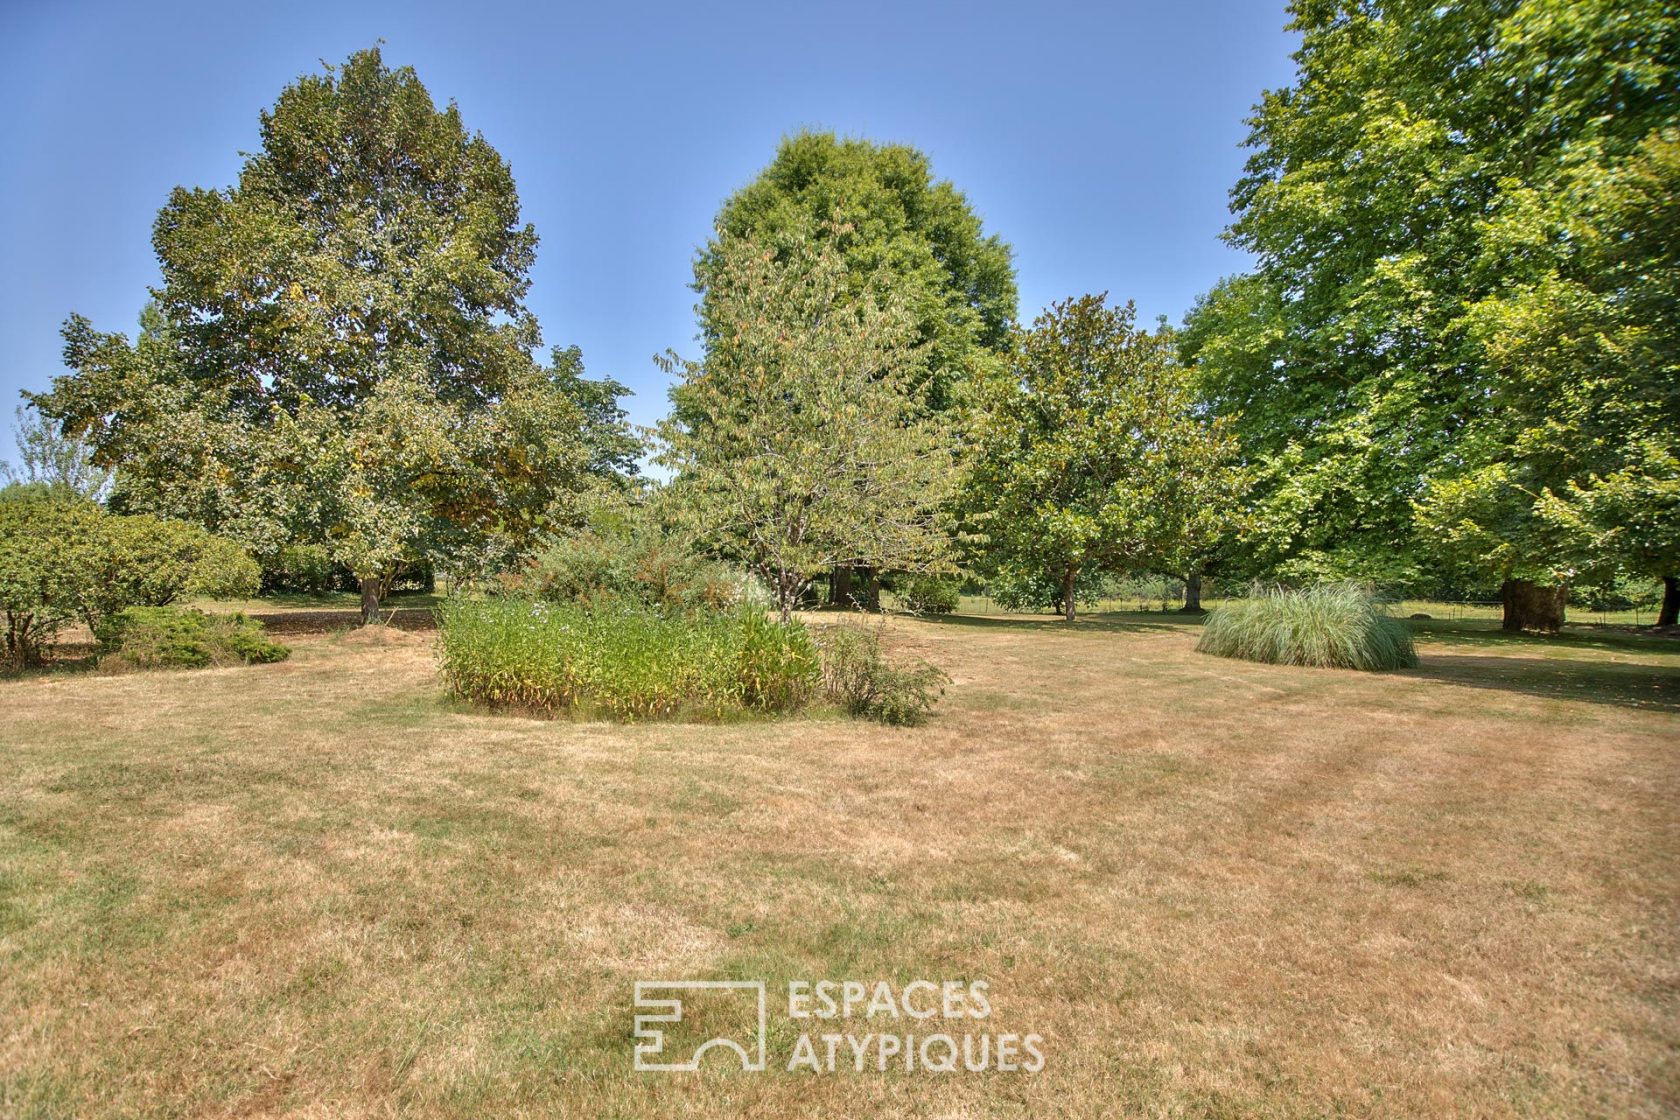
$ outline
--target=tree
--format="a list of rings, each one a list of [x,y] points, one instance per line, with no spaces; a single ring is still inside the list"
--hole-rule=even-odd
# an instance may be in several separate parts
[[[782,141],[773,160],[754,181],[727,199],[717,215],[715,235],[702,250],[694,272],[703,334],[708,340],[729,294],[719,286],[727,277],[727,248],[743,238],[780,252],[793,251],[806,240],[813,225],[829,227],[846,266],[847,292],[855,298],[869,288],[890,284],[899,290],[925,351],[927,375],[917,386],[918,393],[934,410],[946,408],[978,362],[1006,353],[1018,303],[1011,249],[995,234],[987,235],[964,195],[948,180],[934,180],[927,156],[910,146],[838,139],[834,134],[803,131]]]
[[[36,410],[20,406],[15,410],[14,439],[19,451],[20,469],[0,460],[0,484],[19,483],[39,483],[73,496],[94,501],[102,500],[110,488],[111,470],[95,465],[92,458],[93,449],[87,440],[74,435],[66,436]]]
[[[1258,256],[1255,276],[1221,292],[1205,314],[1237,326],[1249,342],[1200,352],[1199,365],[1228,363],[1212,374],[1234,401],[1265,402],[1241,423],[1245,454],[1258,463],[1261,479],[1258,539],[1283,548],[1282,566],[1300,573],[1407,581],[1443,554],[1505,583],[1508,625],[1523,626],[1535,583],[1556,592],[1572,568],[1571,543],[1542,513],[1544,498],[1600,471],[1570,454],[1557,457],[1520,434],[1529,427],[1508,405],[1523,375],[1512,366],[1496,323],[1548,288],[1544,278],[1575,252],[1557,221],[1535,220],[1545,199],[1566,197],[1575,183],[1615,173],[1675,111],[1677,39],[1673,10],[1652,0],[1531,0],[1445,6],[1416,0],[1301,0],[1291,8],[1302,42],[1295,85],[1265,94],[1252,119],[1246,174],[1233,191],[1232,242]],[[1618,372],[1603,401],[1640,396]]]
[[[366,621],[402,566],[481,549],[486,539],[520,541],[563,518],[570,495],[623,458],[620,423],[567,350],[547,369],[530,358],[539,330],[523,300],[538,238],[521,220],[511,171],[482,135],[467,132],[454,105],[439,111],[411,68],[387,69],[376,47],[287,87],[261,120],[260,145],[230,190],[175,190],[153,229],[164,282],[154,293],[161,316],[133,345],[72,316],[65,329],[67,363],[75,372],[35,399],[42,412],[92,441],[99,462],[121,466],[114,505],[186,518],[235,536],[266,556],[293,542],[322,544],[359,577]]]
[[[1199,549],[1220,518],[1235,516],[1235,480],[1226,464],[1235,450],[1225,421],[1208,422],[1199,416],[1187,371],[1176,361],[1173,331],[1138,329],[1133,305],[1109,306],[1103,294],[1061,300],[1019,334],[1017,368],[988,381],[980,390],[969,484],[973,525],[985,538],[989,564],[1012,583],[1048,577],[1058,584],[1060,608],[1069,622],[1075,618],[1081,576],[1103,571],[1131,571],[1168,564]]]
[[[677,473],[673,483],[700,536],[725,557],[742,559],[770,585],[785,621],[815,573],[841,564],[913,571],[940,568],[946,543],[940,512],[954,488],[953,439],[948,422],[916,405],[928,368],[905,291],[882,275],[854,293],[832,231],[808,227],[801,238],[784,236],[777,246],[735,238],[716,248],[706,354],[700,362],[665,361],[683,380],[672,390],[673,416],[661,424],[661,462]]]
[[[1658,625],[1673,625],[1680,610],[1675,574],[1680,571],[1680,282],[1672,248],[1680,231],[1680,130],[1657,130],[1615,167],[1593,158],[1575,162],[1553,192],[1514,193],[1488,235],[1489,251],[1503,260],[1508,279],[1469,311],[1470,328],[1500,375],[1492,390],[1498,411],[1467,427],[1462,470],[1434,482],[1419,504],[1419,519],[1470,558],[1534,589],[1522,591],[1536,602],[1509,623],[1555,629],[1562,619],[1561,586],[1584,576],[1604,583],[1617,571],[1663,579],[1666,591]]]
[[[846,267],[848,296],[855,298],[870,286],[892,285],[908,309],[925,354],[927,374],[916,387],[919,402],[935,412],[957,408],[975,371],[998,364],[1006,353],[1018,302],[1011,250],[996,234],[988,235],[964,195],[951,182],[934,179],[927,156],[910,146],[838,138],[831,133],[801,132],[782,141],[772,162],[749,184],[730,197],[718,212],[715,235],[703,250],[694,269],[703,339],[710,341],[721,302],[733,298],[719,287],[726,280],[722,264],[727,247],[745,238],[780,252],[803,241],[812,225],[831,226]],[[831,573],[830,600],[837,605],[877,605],[876,572],[854,572],[842,564]]]

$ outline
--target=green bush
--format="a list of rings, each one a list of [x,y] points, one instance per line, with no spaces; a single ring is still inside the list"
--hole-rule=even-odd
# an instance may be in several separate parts
[[[1268,663],[1367,670],[1383,670],[1416,666],[1417,658],[1408,626],[1384,613],[1381,604],[1357,584],[1323,584],[1301,590],[1274,590],[1218,606],[1208,616],[1196,650],[1209,654]]]
[[[264,561],[261,576],[262,591],[322,596],[351,584],[353,577],[343,565],[337,563],[326,548],[320,545],[298,544],[285,546]]]
[[[667,612],[619,599],[587,603],[557,603],[500,596],[483,600],[452,599],[440,611],[439,657],[445,679],[454,696],[491,706],[551,714],[565,709],[620,720],[681,717],[713,719],[744,711],[790,711],[807,701],[821,679],[816,649],[802,624],[781,625],[752,607],[718,611]]]
[[[512,584],[515,589],[549,601],[593,603],[624,602],[669,610],[722,609],[754,600],[753,587],[744,574],[685,548],[641,515],[619,514],[615,517],[599,516],[594,524],[571,535],[553,537],[533,557]]]
[[[129,607],[110,617],[101,631],[101,642],[107,651],[101,659],[101,666],[134,669],[183,668],[275,662],[287,658],[290,649],[266,637],[262,624],[241,614],[207,614],[199,610],[168,607]]]
[[[894,590],[903,609],[915,614],[944,614],[954,612],[960,604],[961,582],[953,578],[919,574],[899,577],[895,583]]]
[[[98,634],[108,619],[128,606],[162,606],[182,598],[243,596],[255,593],[260,575],[256,564],[237,545],[193,525],[147,515],[125,516],[111,515],[92,502],[66,498],[44,488],[10,487],[0,491],[0,611],[5,625],[5,663],[12,668],[40,664],[62,627],[77,618]]]
[[[925,722],[949,678],[940,669],[924,661],[894,665],[884,655],[877,630],[839,623],[825,626],[818,641],[821,657],[823,685],[828,696],[852,715],[875,719],[888,724],[911,726]]]

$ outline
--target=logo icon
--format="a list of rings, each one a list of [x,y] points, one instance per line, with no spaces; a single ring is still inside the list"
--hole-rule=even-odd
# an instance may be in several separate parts
[[[634,1068],[639,1071],[660,1072],[698,1072],[702,1057],[715,1046],[733,1051],[739,1056],[743,1072],[760,1072],[766,1069],[766,992],[763,980],[706,980],[638,981],[634,988],[635,1015],[633,1032],[635,1037]],[[683,1052],[666,1052],[667,1030],[683,1022],[686,1009],[683,994],[720,994],[739,1011],[750,1006],[755,1013],[756,1028],[749,1040],[740,1037],[741,1032],[710,1037],[688,1052],[685,1060],[678,1060]]]

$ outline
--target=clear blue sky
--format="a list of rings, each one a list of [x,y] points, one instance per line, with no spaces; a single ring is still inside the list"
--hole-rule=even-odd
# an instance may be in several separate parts
[[[1178,321],[1198,293],[1246,262],[1218,240],[1242,157],[1243,120],[1263,89],[1286,84],[1292,71],[1282,0],[1130,0],[1082,4],[776,3],[552,4],[452,3],[101,4],[0,0],[0,349],[0,458],[13,458],[10,419],[18,388],[41,388],[61,368],[58,326],[75,310],[103,329],[129,332],[157,274],[149,227],[172,186],[228,186],[257,140],[258,113],[295,77],[384,38],[387,63],[412,65],[440,104],[451,99],[512,165],[525,212],[542,237],[529,300],[549,344],[581,344],[589,371],[616,376],[633,389],[632,419],[649,424],[665,412],[667,381],[649,359],[667,347],[694,353],[690,264],[720,202],[768,162],[780,136],[805,126],[920,147],[1015,251],[1024,318],[1062,296],[1102,290]]]

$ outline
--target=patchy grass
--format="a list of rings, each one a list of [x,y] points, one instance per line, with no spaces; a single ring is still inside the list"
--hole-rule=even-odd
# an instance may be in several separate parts
[[[1670,1115],[1680,1108],[1680,757],[1680,650],[1658,643],[1600,646],[1421,635],[1423,668],[1384,676],[1198,658],[1191,625],[1114,615],[1069,627],[1008,619],[894,620],[890,640],[942,666],[954,680],[934,721],[914,730],[827,719],[703,726],[560,723],[478,714],[446,703],[427,635],[298,638],[288,663],[186,674],[46,675],[0,685],[0,1116],[976,1116]],[[676,978],[986,979],[997,1031],[1039,1032],[1048,1064],[1039,1075],[780,1072],[795,1033],[771,1000],[771,1073],[636,1074],[631,1067],[632,982]]]

